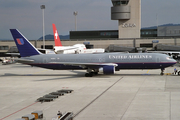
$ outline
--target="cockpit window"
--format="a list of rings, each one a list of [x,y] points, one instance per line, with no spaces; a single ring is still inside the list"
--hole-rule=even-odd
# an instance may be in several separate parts
[[[168,60],[174,59],[171,57],[167,57]]]

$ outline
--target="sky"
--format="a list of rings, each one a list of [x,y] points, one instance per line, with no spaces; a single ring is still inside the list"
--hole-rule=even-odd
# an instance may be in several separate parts
[[[77,19],[77,31],[90,30],[118,30],[118,20],[111,20],[111,9],[112,5],[111,0],[52,0],[1,0],[0,7],[0,39],[8,39],[12,40],[13,39],[10,33],[9,29],[18,29],[22,32],[24,36],[30,40],[35,40],[39,39],[42,35],[43,23],[42,11],[40,8],[41,5],[45,5],[45,11],[44,9],[45,17],[44,15],[45,21],[45,34],[53,34],[52,23],[55,23],[57,28],[60,35],[68,35],[70,31],[75,31],[75,17],[73,14],[74,10],[78,12]],[[180,24],[180,12],[179,14],[180,9],[179,4],[180,6],[180,0],[141,0],[141,27],[147,27],[165,24],[172,23],[176,24]]]

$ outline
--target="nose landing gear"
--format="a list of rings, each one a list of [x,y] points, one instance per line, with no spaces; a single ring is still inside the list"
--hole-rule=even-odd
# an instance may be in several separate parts
[[[160,75],[164,75],[164,70],[166,69],[162,68],[161,71]]]

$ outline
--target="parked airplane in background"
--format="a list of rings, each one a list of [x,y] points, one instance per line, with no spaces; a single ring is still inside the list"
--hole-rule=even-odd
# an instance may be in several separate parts
[[[6,65],[15,63],[14,58],[5,58],[7,57],[1,59],[2,61],[2,65]]]
[[[29,65],[34,66],[50,69],[57,70],[73,70],[86,69],[88,73],[85,74],[86,77],[91,77],[95,74],[98,74],[100,71],[104,74],[114,74],[116,70],[127,69],[161,69],[161,73],[162,75],[165,68],[173,65],[176,64],[176,61],[170,57],[164,54],[152,53],[114,53],[92,54],[43,54],[38,51],[17,29],[10,29],[11,32],[15,42],[21,55],[21,58],[15,60],[18,62]]]
[[[149,53],[159,53],[166,54],[174,58],[175,59],[176,59],[180,58],[180,52],[176,51],[146,51]]]
[[[45,49],[37,48],[38,50],[39,51],[44,54],[57,54],[51,49]]]
[[[62,46],[62,44],[60,40],[58,32],[56,28],[55,24],[52,24],[53,28],[54,37],[55,45],[54,50],[56,53],[71,54],[69,53],[73,54],[78,53],[83,50],[86,49],[85,45],[83,44],[76,44],[72,46]]]
[[[62,46],[62,44],[60,40],[58,32],[54,23],[53,25],[52,23],[54,36],[55,45],[54,49],[55,53],[71,54],[75,54],[88,53],[104,53],[105,50],[101,48],[95,49],[86,49],[86,46],[83,44],[76,44],[72,46]]]

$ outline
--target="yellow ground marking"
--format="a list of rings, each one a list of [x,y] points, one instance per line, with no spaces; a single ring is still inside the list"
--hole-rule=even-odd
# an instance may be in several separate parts
[[[148,73],[150,71],[148,70],[146,73]]]

